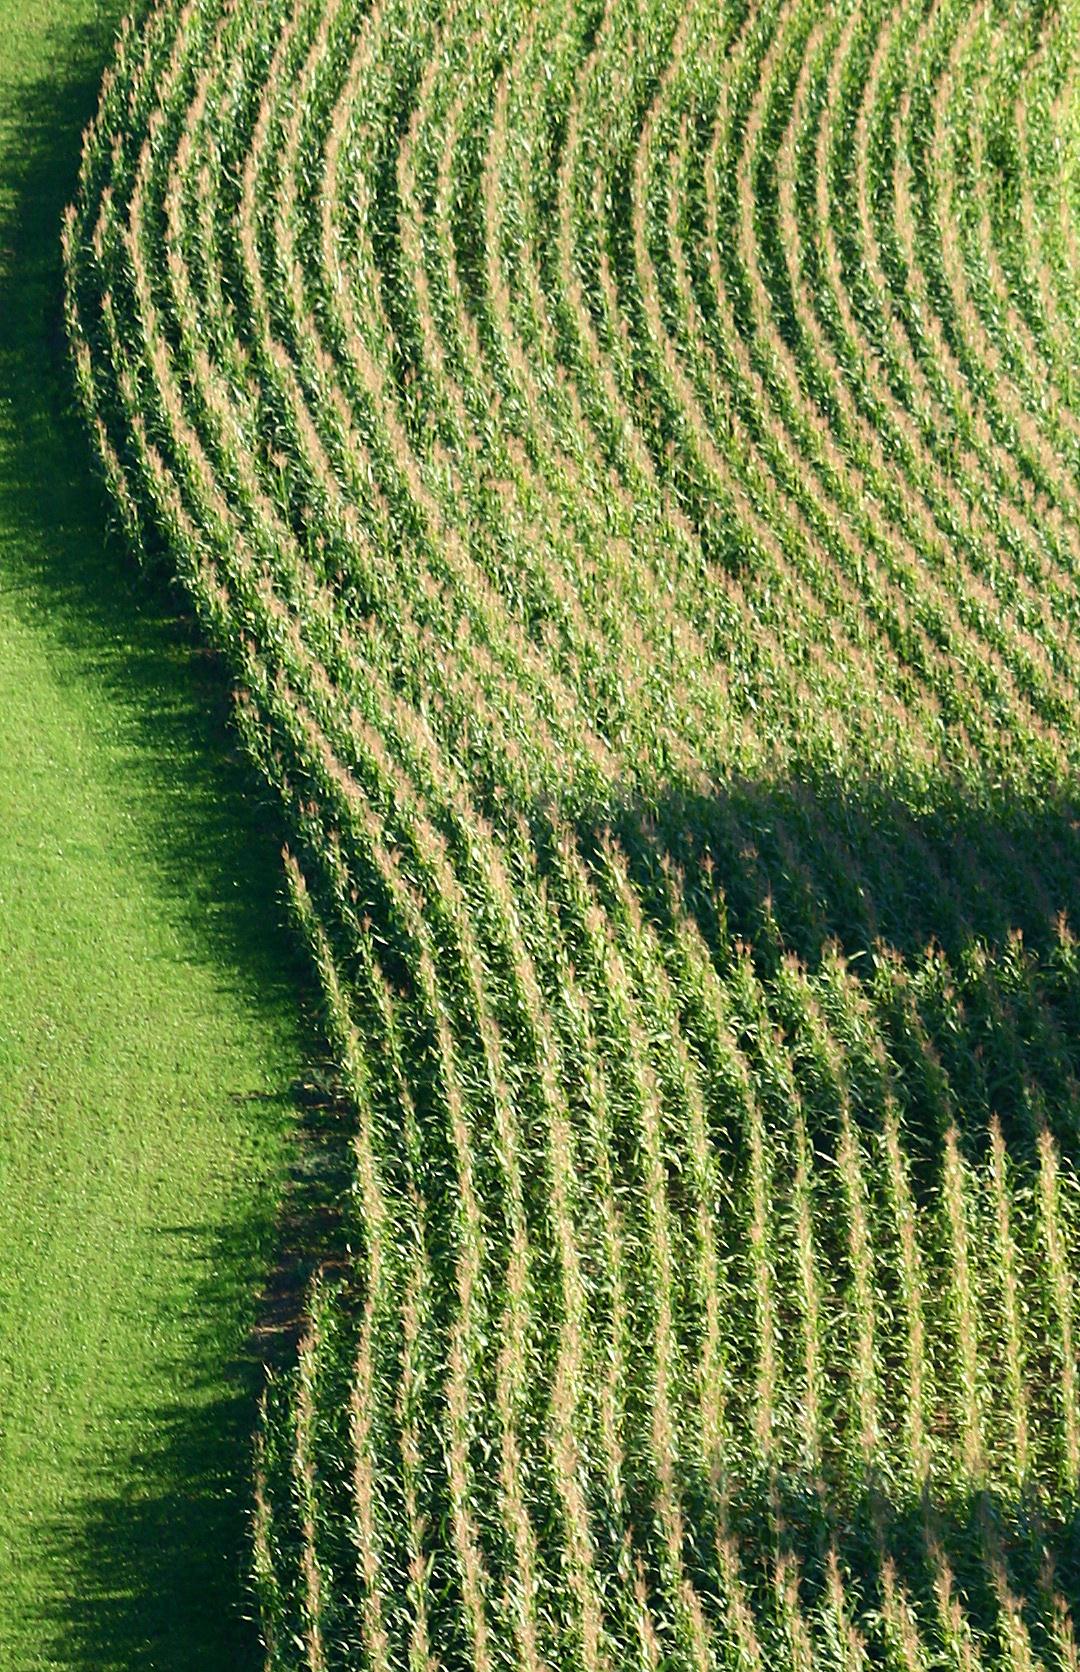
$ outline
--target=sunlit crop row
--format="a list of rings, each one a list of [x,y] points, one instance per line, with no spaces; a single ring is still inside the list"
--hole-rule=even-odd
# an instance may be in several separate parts
[[[295,1370],[270,1384],[255,1460],[252,1563],[269,1668],[681,1670],[1077,1668],[1079,1595],[1080,952],[1068,925],[1080,877],[1074,780],[1080,755],[1080,473],[1074,9],[1022,0],[784,0],[724,8],[689,0],[164,0],[118,44],[65,230],[69,325],[83,404],[127,540],[177,573],[236,683],[238,730],[281,802],[288,886],[317,971],[341,1089],[353,1111],[348,1276],[316,1282]]]

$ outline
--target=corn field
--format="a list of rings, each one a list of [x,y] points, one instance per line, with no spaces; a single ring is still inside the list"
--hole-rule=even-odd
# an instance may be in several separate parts
[[[1080,947],[1068,925],[1080,881],[1080,291],[1080,12],[1067,0],[163,0],[120,36],[64,229],[68,323],[81,401],[126,539],[178,575],[235,683],[238,731],[281,804],[287,885],[313,960],[351,1128],[348,1275],[315,1282],[294,1369],[270,1382],[255,1452],[251,1561],[268,1669],[416,1672],[837,1672],[1080,1669]]]

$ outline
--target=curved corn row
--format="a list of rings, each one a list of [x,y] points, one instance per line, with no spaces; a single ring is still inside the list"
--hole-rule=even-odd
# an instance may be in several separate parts
[[[1066,921],[1080,875],[1071,779],[1080,761],[1080,399],[1074,363],[1076,20],[1067,6],[923,0],[766,0],[721,11],[698,0],[162,0],[119,41],[65,228],[69,321],[80,394],[127,537],[174,565],[237,683],[237,726],[284,809],[287,883],[317,969],[342,1085],[355,1110],[351,1281],[316,1285],[295,1374],[270,1386],[257,1456],[253,1563],[270,1668],[472,1669],[1077,1667],[1080,1179],[1080,955]]]

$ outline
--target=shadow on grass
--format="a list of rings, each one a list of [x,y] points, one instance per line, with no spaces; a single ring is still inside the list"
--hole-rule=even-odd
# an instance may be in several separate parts
[[[257,1210],[229,1225],[186,1225],[152,1232],[159,1241],[174,1236],[188,1274],[195,1243],[208,1274],[193,1303],[196,1314],[207,1319],[206,1346],[191,1345],[180,1361],[158,1367],[162,1384],[182,1386],[184,1409],[174,1404],[131,1412],[132,1428],[153,1440],[136,1450],[122,1436],[96,1487],[80,1497],[75,1515],[37,1528],[60,1573],[73,1579],[69,1596],[44,1598],[36,1617],[42,1645],[60,1666],[111,1672],[254,1669],[262,1664],[250,1590],[249,1525],[253,1437],[266,1357],[260,1335],[237,1328],[234,1355],[222,1361],[220,1320],[251,1317],[255,1275],[274,1270],[279,1262],[279,1226],[275,1214]]]
[[[0,217],[0,588],[6,608],[33,627],[65,673],[84,682],[114,729],[116,793],[134,812],[132,829],[209,965],[220,969],[239,1006],[278,1017],[295,1014],[308,967],[283,919],[277,807],[240,756],[228,729],[229,689],[220,665],[200,648],[194,627],[166,576],[139,572],[110,527],[110,515],[74,405],[63,331],[59,232],[62,207],[74,193],[81,131],[91,113],[112,37],[105,21],[95,27],[57,28],[40,55],[57,73],[16,92],[5,113],[0,193],[13,207]],[[240,1668],[257,1665],[256,1632],[244,1613],[251,1442],[265,1341],[241,1336],[254,1317],[256,1288],[269,1281],[277,1328],[285,1331],[303,1257],[299,1234],[282,1255],[276,1197],[266,1190],[245,1221],[176,1229],[189,1262],[194,1241],[206,1269],[197,1314],[208,1319],[205,1350],[162,1368],[162,1385],[181,1386],[188,1409],[133,1413],[139,1432],[156,1436],[152,1448],[126,1457],[123,1436],[96,1499],[83,1504],[77,1521],[36,1529],[40,1545],[55,1552],[57,1574],[75,1575],[71,1597],[42,1599],[39,1628],[58,1664],[95,1668]],[[304,1100],[301,1088],[284,1086],[271,1096],[279,1123]],[[235,1357],[221,1364],[222,1319],[236,1320]],[[317,1150],[323,1118],[316,1109],[303,1124]],[[301,1157],[299,1172],[318,1184],[319,1169]],[[211,1365],[205,1386],[192,1385],[193,1369]],[[99,13],[117,20],[121,8],[110,0]],[[304,1189],[294,1193],[294,1214],[305,1211]],[[314,1049],[310,1035],[296,1050]]]

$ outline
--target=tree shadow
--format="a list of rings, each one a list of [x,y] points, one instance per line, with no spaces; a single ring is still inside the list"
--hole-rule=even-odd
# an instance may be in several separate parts
[[[193,1257],[205,1275],[193,1294],[183,1356],[157,1361],[158,1380],[182,1390],[182,1401],[127,1411],[125,1423],[141,1442],[133,1446],[120,1434],[95,1491],[80,1494],[75,1515],[37,1523],[37,1538],[54,1555],[58,1572],[76,1575],[69,1595],[44,1599],[36,1620],[51,1664],[117,1672],[202,1668],[254,1669],[263,1665],[251,1586],[251,1517],[254,1433],[267,1371],[291,1365],[314,1270],[334,1274],[344,1263],[338,1202],[346,1185],[343,1168],[350,1111],[307,1083],[260,1100],[295,1121],[284,1207],[277,1192],[262,1191],[230,1222],[159,1226],[146,1233],[158,1246],[175,1242],[181,1282],[188,1287]],[[235,1323],[232,1352],[222,1359],[222,1318]]]
[[[38,1535],[58,1574],[73,1577],[68,1595],[43,1597],[34,1622],[49,1664],[97,1669],[255,1667],[260,1664],[257,1636],[247,1599],[251,1440],[262,1373],[258,1354],[245,1345],[238,1321],[234,1356],[221,1363],[220,1319],[251,1312],[252,1278],[275,1259],[275,1217],[271,1203],[233,1226],[199,1225],[176,1228],[180,1259],[189,1268],[195,1243],[208,1276],[194,1299],[198,1316],[218,1321],[217,1334],[207,1327],[205,1349],[197,1344],[176,1363],[159,1363],[161,1384],[182,1388],[183,1400],[124,1414],[138,1445],[121,1435],[97,1481],[78,1498],[75,1514],[39,1526]],[[212,1373],[199,1377],[199,1365],[210,1365]]]
[[[785,964],[794,959],[812,975],[835,956],[873,992],[892,968],[931,990],[918,1020],[927,1049],[952,1082],[947,1113],[927,1084],[923,1049],[911,1037],[912,1012],[881,1005],[875,1015],[916,1155],[940,1154],[945,1124],[953,1123],[968,1155],[983,1156],[992,1117],[1000,1121],[1014,1164],[1036,1166],[1039,1131],[1046,1123],[1065,1157],[1080,1164],[1080,967],[1074,955],[1071,923],[1080,911],[1080,797],[1069,784],[1030,792],[939,777],[912,789],[866,779],[839,780],[807,766],[775,782],[728,782],[713,790],[625,802],[575,820],[576,843],[590,867],[602,872],[604,848],[613,842],[624,857],[636,893],[663,942],[675,933],[670,877],[677,875],[679,908],[690,911],[715,959],[723,964],[734,942],[747,948],[757,979],[771,993]],[[559,826],[540,813],[532,827],[542,866],[552,861]],[[936,1192],[940,1177],[931,1169],[924,1185]],[[774,1023],[784,1033],[788,1023],[779,1012]]]
[[[732,932],[753,942],[763,958],[776,938],[813,968],[826,944],[838,942],[849,959],[869,955],[881,944],[908,958],[935,942],[951,957],[975,940],[1000,947],[1018,932],[1035,947],[1044,948],[1054,936],[1058,917],[1076,906],[1080,881],[1080,795],[1069,785],[1028,792],[937,775],[915,788],[857,777],[842,780],[806,765],[771,781],[727,781],[706,792],[671,792],[646,804],[636,799],[606,809],[601,820],[587,813],[576,821],[577,838],[585,855],[595,855],[603,833],[610,830],[630,859],[638,886],[653,899],[658,867],[669,861],[682,871],[704,924],[714,919],[719,889]]]
[[[308,963],[286,921],[280,862],[281,810],[246,761],[229,726],[231,695],[224,668],[202,645],[179,590],[164,572],[140,571],[117,536],[75,405],[63,325],[60,214],[75,191],[81,131],[92,112],[119,5],[107,3],[93,26],[55,27],[40,57],[55,70],[14,92],[7,108],[0,191],[0,587],[6,608],[30,625],[64,677],[78,680],[107,717],[117,802],[132,810],[131,835],[173,910],[242,1010],[289,1022],[306,1081],[320,1077],[316,1026],[294,1019],[311,988]],[[176,1364],[161,1364],[161,1383],[184,1391],[176,1407],[131,1412],[132,1432],[154,1435],[153,1444],[135,1450],[121,1432],[95,1498],[81,1502],[77,1519],[37,1525],[38,1548],[54,1552],[58,1574],[75,1574],[71,1596],[42,1598],[37,1628],[58,1664],[95,1668],[245,1667],[258,1664],[257,1636],[245,1606],[251,1445],[268,1331],[242,1336],[254,1319],[259,1285],[271,1291],[278,1337],[307,1273],[299,1234],[282,1249],[278,1194],[267,1189],[237,1223],[176,1228],[178,1260],[203,1262],[197,1309],[208,1321],[205,1343]],[[276,1087],[251,1117],[311,1130],[298,1147],[291,1209],[294,1219],[330,1194],[323,1163],[313,1163],[329,1119],[302,1085]],[[236,1322],[235,1355],[220,1364],[222,1318]],[[199,1363],[214,1365],[203,1386],[192,1380]]]

